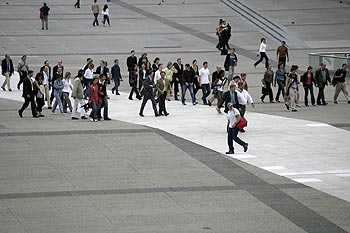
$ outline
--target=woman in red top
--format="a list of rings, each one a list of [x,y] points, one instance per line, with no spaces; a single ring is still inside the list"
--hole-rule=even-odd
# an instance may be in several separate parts
[[[301,77],[301,81],[303,84],[303,85],[305,92],[304,100],[305,102],[305,106],[309,106],[308,103],[308,91],[310,91],[311,98],[311,102],[314,107],[315,105],[315,99],[313,91],[314,78],[313,75],[312,68],[310,65],[307,70]]]
[[[97,110],[98,100],[99,88],[97,84],[98,82],[98,80],[95,76],[92,80],[92,84],[90,85],[89,92],[89,103],[91,104],[92,110],[89,117],[90,117],[90,121],[98,122],[97,121]]]

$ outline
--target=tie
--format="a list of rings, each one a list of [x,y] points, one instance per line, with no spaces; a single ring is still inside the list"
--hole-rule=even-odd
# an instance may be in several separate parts
[[[10,69],[10,63],[11,62],[7,61],[8,68],[8,72],[10,72],[11,67]]]
[[[231,94],[231,102],[234,106],[235,104],[235,97],[234,92],[230,92]]]

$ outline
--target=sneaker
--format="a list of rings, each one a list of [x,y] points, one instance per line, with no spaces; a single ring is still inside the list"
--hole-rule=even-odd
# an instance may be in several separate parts
[[[244,147],[243,145],[244,151],[245,152],[247,152],[248,148],[248,143],[245,143]]]
[[[98,119],[93,119],[93,122],[98,122]]]
[[[94,120],[93,118],[89,118],[89,119],[92,123]]]
[[[234,151],[230,150],[231,151],[226,152],[226,154],[234,154]]]
[[[4,90],[2,91],[6,91],[7,90],[3,87],[0,87]]]

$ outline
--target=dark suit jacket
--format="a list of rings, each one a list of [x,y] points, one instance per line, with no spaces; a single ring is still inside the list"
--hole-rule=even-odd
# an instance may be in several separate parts
[[[57,78],[58,74],[57,75],[58,65],[56,65],[53,67],[53,71],[51,79],[52,85],[53,87],[54,83],[54,82]],[[62,66],[62,75],[64,75],[64,66]]]
[[[144,81],[144,96],[148,96],[151,95],[152,97],[153,93],[153,89],[155,86],[155,85],[153,80],[154,79],[149,76],[148,75]]]
[[[31,82],[29,77],[26,77],[23,81],[23,92],[22,97],[27,98],[27,95],[34,96],[34,83]]]
[[[104,67],[103,72],[102,74],[107,78],[108,78],[108,74],[109,70],[107,67]],[[96,72],[95,73],[99,75],[101,74],[101,66],[99,66],[96,68]]]
[[[222,100],[221,100],[219,105],[220,107],[223,103],[225,104],[224,108],[225,108],[224,112],[226,113],[230,110],[227,108],[227,104],[231,102],[231,99],[230,90],[228,91],[226,91],[223,96]],[[234,92],[236,102],[233,106],[234,108],[239,109],[238,99],[237,94],[238,93]]]
[[[137,64],[137,58],[135,55],[134,57],[130,56],[127,58],[127,63],[128,71],[130,72],[133,68],[134,65]]]
[[[6,72],[10,72],[10,76],[14,73],[14,69],[12,59],[9,59],[10,65],[10,70],[8,70],[7,60],[5,59],[3,59],[1,64],[2,70],[2,75],[5,75]]]
[[[231,56],[230,52],[228,55],[227,53],[224,64],[225,71],[229,71],[230,61],[230,54]],[[236,59],[235,63],[237,64],[238,60],[237,56],[238,55],[234,54],[236,58],[235,61]]]
[[[322,86],[323,84],[323,80],[321,68],[320,68],[316,70],[315,73],[315,79],[314,79],[315,81],[318,86]],[[331,81],[328,69],[327,68],[325,69],[326,73],[326,84],[327,86],[327,82],[331,83]]]
[[[112,78],[113,80],[117,79],[121,79],[122,78],[119,65],[115,64],[114,64],[111,69]]]
[[[174,67],[177,71],[177,73],[174,73],[173,76],[173,81],[177,80],[175,79],[178,78],[180,83],[182,82],[183,74],[184,70],[184,66],[182,63],[179,67],[179,65],[176,61],[173,65]]]

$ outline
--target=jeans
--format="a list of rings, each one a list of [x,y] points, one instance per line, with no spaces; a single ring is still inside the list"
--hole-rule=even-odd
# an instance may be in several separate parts
[[[202,91],[203,97],[202,95],[203,104],[207,104],[207,98],[210,94],[210,84],[204,84],[200,85],[202,86]]]
[[[95,13],[93,14],[94,16],[93,26],[97,25],[98,27],[99,25],[98,18],[98,14],[100,13]]]
[[[120,84],[120,79],[118,78],[114,78],[114,83],[115,85],[112,89],[112,91],[115,91],[117,95],[119,93],[118,88]]]
[[[63,108],[64,112],[67,112],[67,106],[72,113],[72,107],[71,102],[69,97],[69,93],[67,92],[63,92],[62,96],[63,98]]]
[[[228,146],[230,151],[234,151],[233,142],[234,141],[238,144],[242,146],[246,145],[245,144],[245,142],[240,139],[237,135],[238,135],[238,129],[234,127],[235,128],[228,128]]]
[[[278,101],[279,99],[280,94],[282,93],[283,98],[285,95],[285,86],[284,81],[280,80],[277,80],[278,88],[277,94],[275,100]]]
[[[110,118],[108,116],[108,100],[107,96],[103,96],[105,97],[99,97],[98,109],[97,114],[98,118],[102,118],[101,111],[102,107],[104,109],[103,114],[104,119]]]
[[[84,91],[83,99],[86,100],[88,96],[89,92],[90,85],[92,80],[86,79],[84,79],[85,90]]]
[[[41,20],[42,24],[42,29],[44,29],[44,25],[45,23],[45,28],[48,29],[48,16],[44,16]]]
[[[63,110],[63,105],[61,99],[61,93],[57,91],[55,91],[54,94],[55,100],[52,110],[52,112],[56,112],[55,111],[58,104],[61,113],[65,112]]]
[[[182,103],[186,103],[185,102],[186,99],[185,99],[187,88],[189,91],[191,96],[192,102],[193,103],[197,102],[196,101],[194,94],[193,87],[193,85],[188,85],[190,86],[184,85],[182,85]]]
[[[308,106],[308,91],[310,91],[311,98],[311,102],[313,106],[315,103],[315,99],[313,91],[313,86],[312,84],[310,85],[305,85],[304,88],[305,92],[304,101],[306,106]]]
[[[92,105],[92,109],[90,113],[89,117],[95,120],[96,118],[97,120],[97,106],[95,102],[92,102],[91,105]]]
[[[103,15],[103,25],[105,25],[106,20],[109,26],[110,24],[110,20],[108,15]]]

